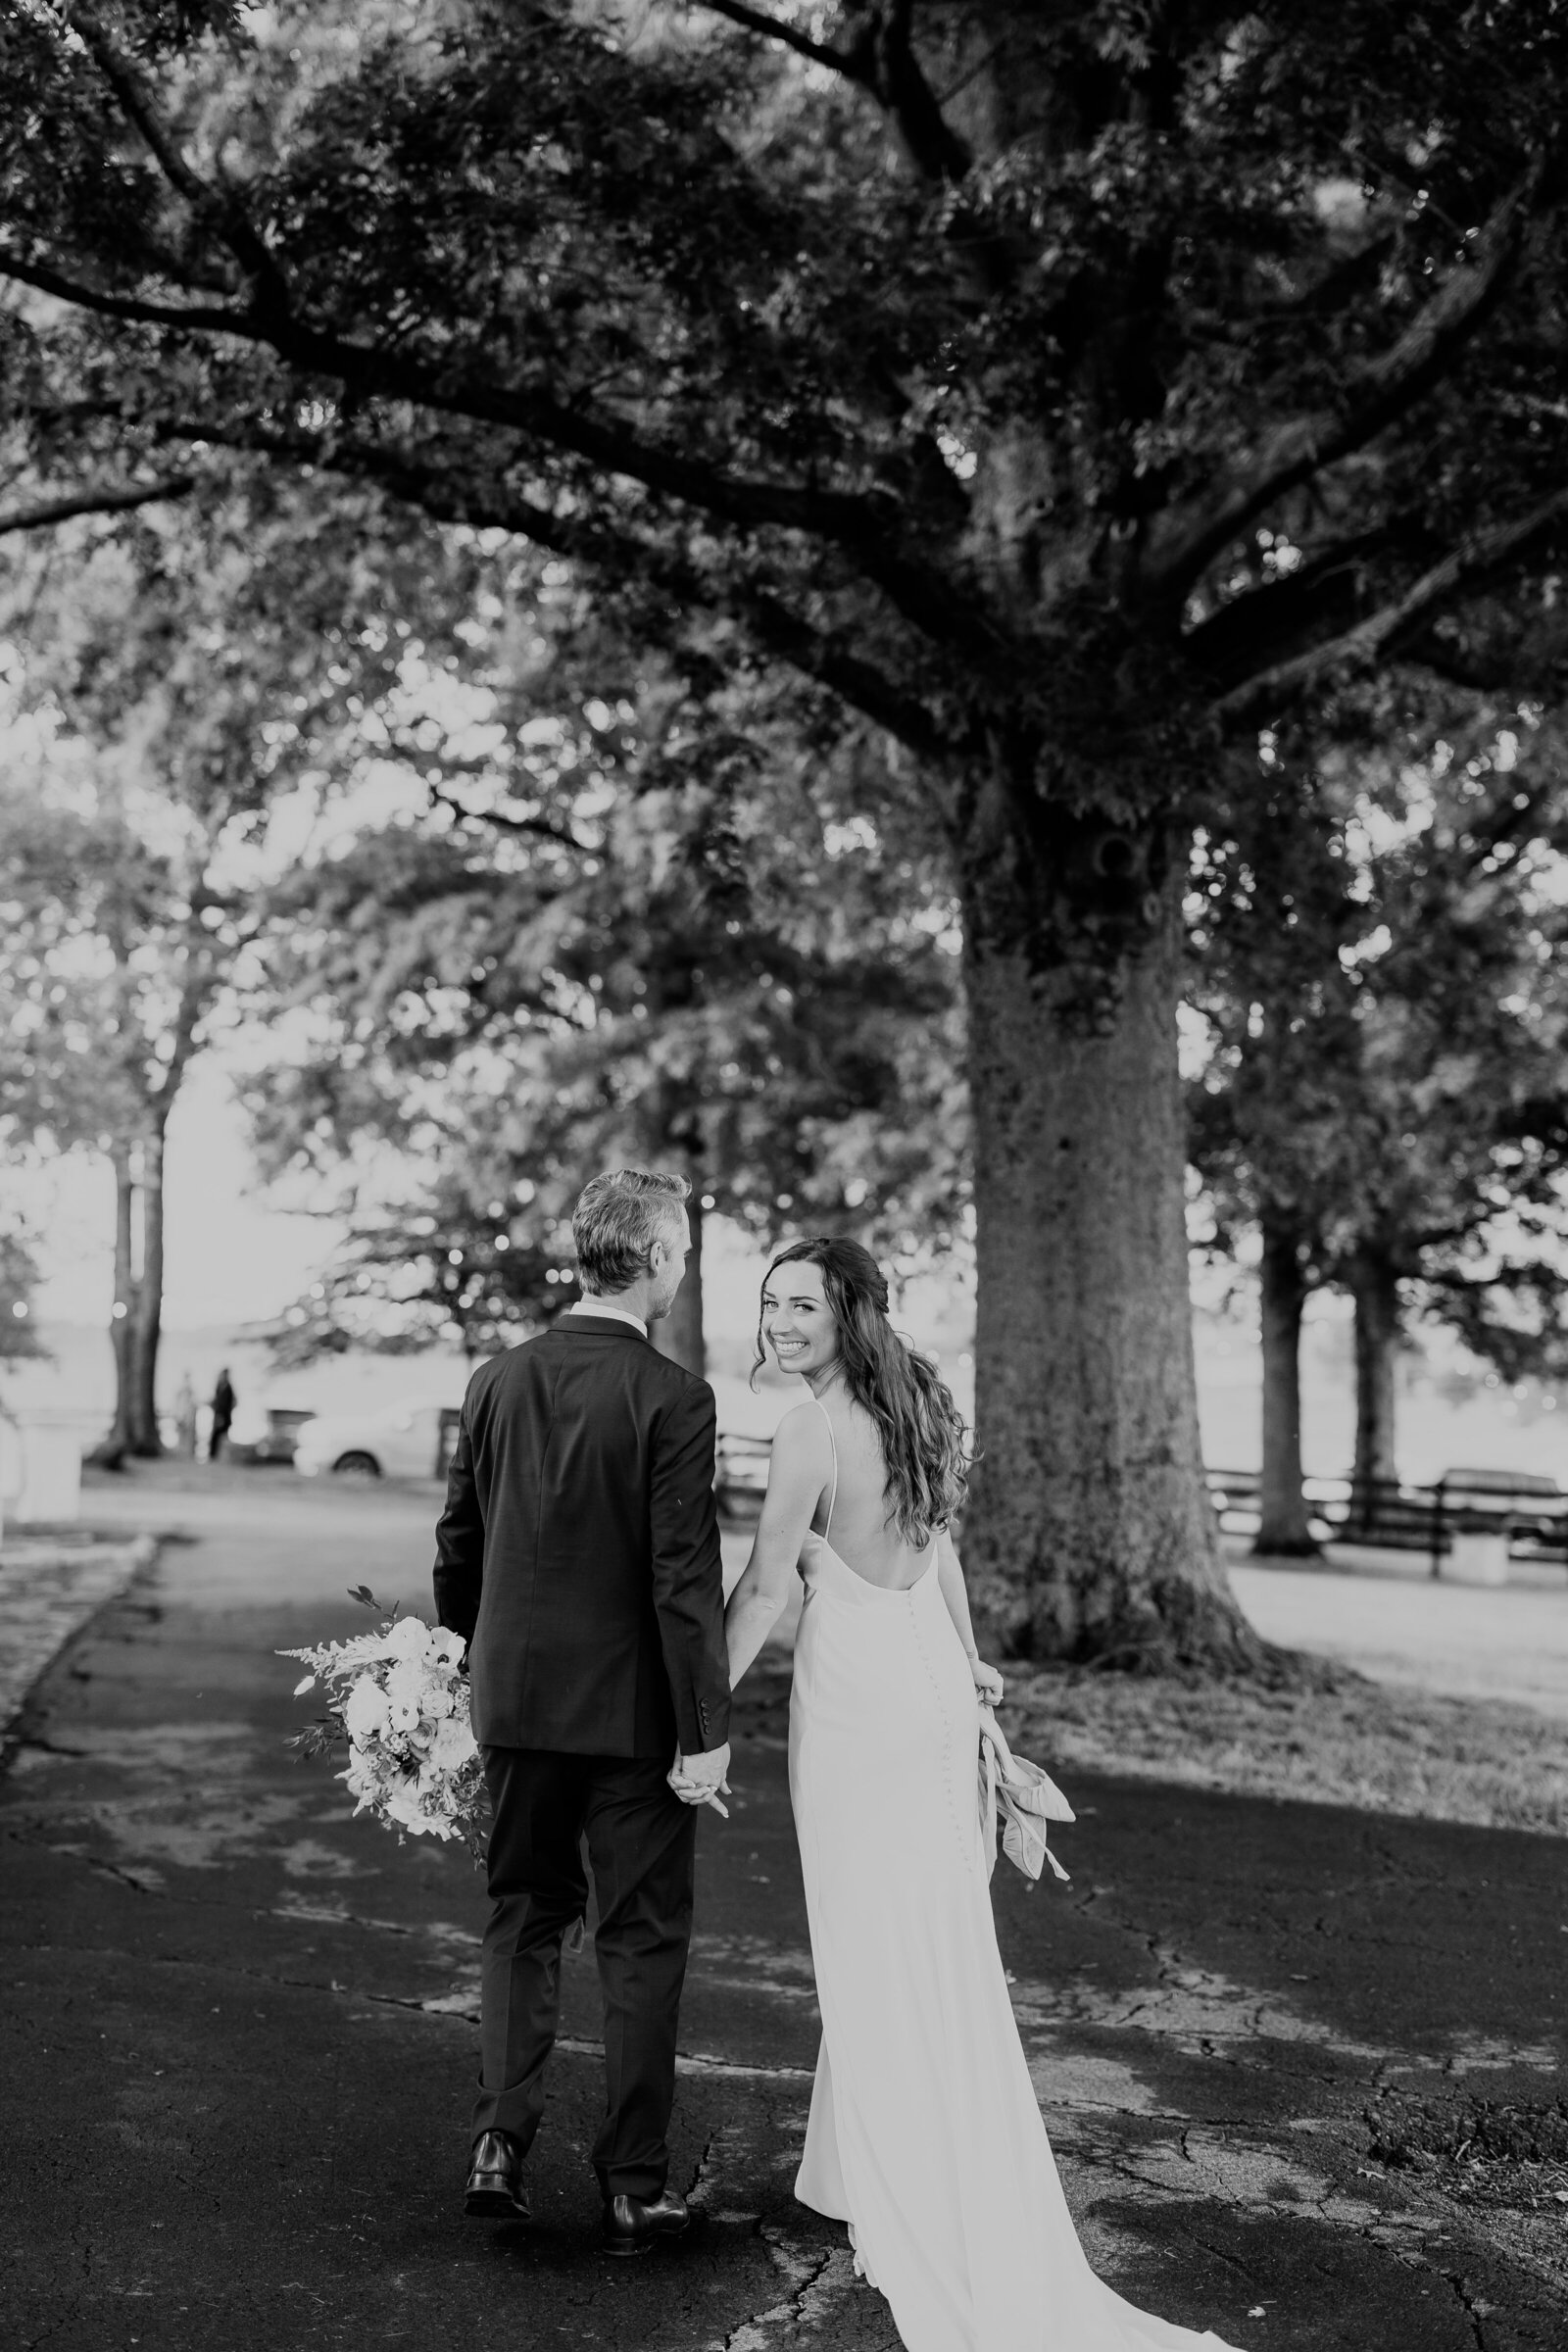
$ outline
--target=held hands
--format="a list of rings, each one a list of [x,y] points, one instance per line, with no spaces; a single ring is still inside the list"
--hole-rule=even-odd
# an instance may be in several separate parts
[[[709,1804],[727,1820],[728,1808],[721,1802],[719,1791],[728,1791],[727,1771],[731,1750],[727,1741],[717,1748],[693,1755],[684,1755],[677,1749],[672,1768],[666,1777],[668,1785],[681,1801],[690,1805]]]
[[[976,1652],[968,1654],[972,1677],[977,1695],[982,1704],[994,1708],[1002,1703],[1004,1688],[1002,1676],[995,1668],[982,1661]]]

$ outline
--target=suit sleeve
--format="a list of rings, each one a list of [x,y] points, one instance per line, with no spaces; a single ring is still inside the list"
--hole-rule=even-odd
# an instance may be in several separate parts
[[[722,1744],[728,1736],[730,1695],[724,1628],[721,1554],[714,1491],[716,1404],[708,1384],[694,1380],[662,1416],[654,1445],[651,1504],[654,1597],[681,1749],[696,1754]]]
[[[461,1634],[466,1642],[472,1642],[481,1597],[484,1529],[473,1471],[468,1403],[465,1401],[449,1472],[446,1503],[436,1528],[436,1561],[433,1576],[434,1597],[438,1624]]]

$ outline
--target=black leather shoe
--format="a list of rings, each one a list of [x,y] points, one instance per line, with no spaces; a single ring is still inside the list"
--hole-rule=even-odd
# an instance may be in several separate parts
[[[466,2192],[466,2214],[472,2218],[527,2221],[531,2215],[521,2179],[521,2154],[514,2140],[506,2132],[494,2130],[483,2132],[473,2146]]]
[[[604,2207],[603,2233],[605,2252],[620,2258],[645,2254],[660,2239],[677,2235],[686,2230],[690,2217],[683,2197],[667,2189],[657,2200],[647,2201],[621,2194],[609,2199]]]

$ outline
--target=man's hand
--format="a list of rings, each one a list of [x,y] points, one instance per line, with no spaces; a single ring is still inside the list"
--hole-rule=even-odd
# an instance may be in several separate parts
[[[719,1801],[720,1791],[728,1791],[727,1771],[730,1758],[730,1744],[726,1741],[718,1748],[685,1756],[678,1748],[667,1781],[674,1793],[688,1804],[710,1804],[727,1819],[729,1810]]]

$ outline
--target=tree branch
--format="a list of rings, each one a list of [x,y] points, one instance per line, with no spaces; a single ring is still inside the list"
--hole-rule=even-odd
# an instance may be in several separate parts
[[[1206,566],[1247,524],[1286,493],[1364,445],[1436,383],[1488,315],[1515,259],[1527,213],[1544,172],[1539,162],[1494,213],[1465,260],[1388,350],[1354,373],[1344,404],[1288,419],[1275,428],[1254,464],[1222,476],[1219,488],[1174,511],[1152,536],[1141,566],[1146,590],[1163,598],[1185,594]]]
[[[967,174],[974,161],[970,148],[946,121],[940,102],[917,62],[912,43],[913,0],[888,0],[888,5],[875,11],[871,39],[876,93],[898,128],[913,161],[925,176],[954,186]]]
[[[293,309],[290,291],[278,263],[230,191],[216,190],[189,165],[175,136],[161,118],[151,96],[129,64],[122,57],[95,17],[77,2],[72,9],[72,24],[112,88],[123,114],[141,135],[170,183],[220,237],[252,281],[258,311],[286,318]]]
[[[194,488],[196,476],[188,473],[171,476],[147,485],[119,486],[100,484],[0,513],[0,537],[30,529],[46,527],[82,514],[122,512],[156,502],[183,497]]]
[[[1525,515],[1467,535],[1442,562],[1428,569],[1401,596],[1350,629],[1300,655],[1272,666],[1217,700],[1212,708],[1224,719],[1243,724],[1277,712],[1335,670],[1365,669],[1408,629],[1568,520],[1568,488],[1552,494]]]
[[[497,483],[469,491],[411,462],[363,445],[255,427],[248,429],[188,418],[165,426],[166,436],[253,450],[378,484],[437,520],[510,530],[550,551],[621,578],[636,577],[679,606],[704,610],[734,621],[764,651],[831,690],[932,764],[945,765],[962,747],[938,728],[926,707],[878,669],[770,595],[744,582],[730,587],[713,582],[682,559],[663,556],[627,532],[563,515]]]
[[[818,41],[793,25],[740,0],[700,0],[700,5],[740,27],[778,42],[811,62],[835,72],[859,86],[871,87],[863,60],[856,51],[842,52]]]
[[[250,314],[225,308],[187,307],[147,302],[138,298],[112,295],[71,279],[47,266],[26,262],[0,249],[0,276],[29,285],[75,307],[130,324],[149,324],[231,333],[257,344],[269,340],[263,328]]]
[[[198,944],[193,959],[196,969],[180,991],[175,1017],[171,1054],[150,1094],[153,1105],[165,1119],[181,1084],[186,1069],[195,1050],[197,1028],[204,1010],[211,984],[210,958]]]
[[[940,101],[921,70],[912,45],[912,0],[886,0],[871,10],[868,21],[846,51],[819,42],[789,24],[740,0],[700,0],[701,6],[743,28],[777,41],[811,62],[827,68],[873,97],[897,128],[910,160],[923,176],[941,185],[957,185],[973,166],[972,151],[947,121]]]
[[[233,201],[212,190],[191,168],[146,91],[89,14],[78,10],[74,21],[133,126],[146,139],[172,185],[213,224],[266,297],[246,311],[157,304],[97,292],[44,267],[0,254],[0,272],[110,318],[199,332],[227,332],[269,347],[288,366],[335,379],[360,398],[384,397],[515,430],[743,529],[771,526],[809,533],[838,547],[936,642],[961,641],[978,658],[999,650],[986,632],[978,631],[941,574],[900,556],[889,539],[897,512],[894,500],[740,476],[683,451],[649,443],[620,421],[558,400],[545,390],[518,390],[311,327],[293,315],[287,285],[272,255]],[[868,31],[868,81],[911,140],[950,136],[909,46],[911,0],[893,0]],[[947,160],[967,171],[968,155],[958,141]],[[767,26],[777,22],[746,10]],[[933,117],[921,128],[923,104]]]
[[[253,313],[166,305],[108,295],[0,251],[0,276],[9,276],[71,303],[122,321],[230,334],[270,348],[285,364],[337,381],[361,397],[402,400],[442,413],[517,431],[740,527],[775,526],[811,533],[915,580],[918,567],[899,564],[886,547],[882,505],[866,497],[735,475],[673,450],[643,442],[631,429],[559,403],[547,393],[523,391],[422,367],[417,361],[288,321],[268,320]]]
[[[583,842],[568,829],[540,816],[519,816],[497,808],[469,809],[456,796],[427,780],[427,786],[432,804],[446,808],[460,820],[490,825],[513,834],[539,838],[586,856],[602,856],[602,848]]]
[[[1221,605],[1182,635],[1182,653],[1218,686],[1241,682],[1287,643],[1298,642],[1314,626],[1348,622],[1354,616],[1356,585],[1363,564],[1391,550],[1406,517],[1396,515],[1323,544],[1308,555],[1298,570],[1262,581]]]

